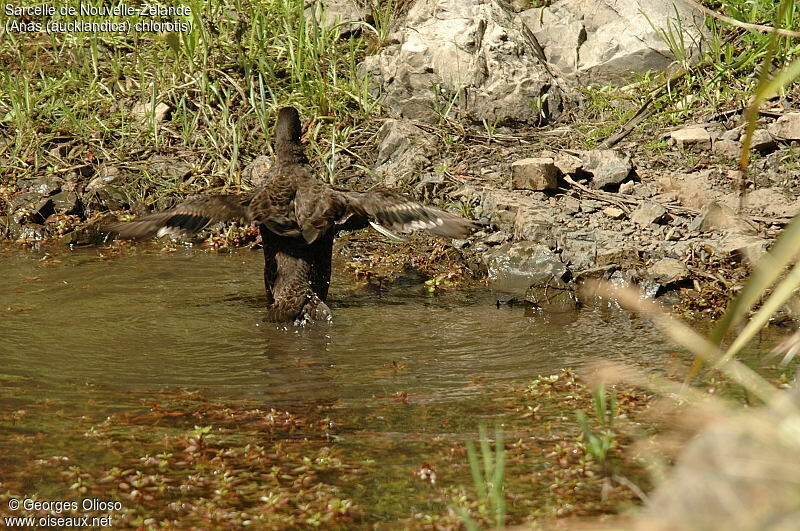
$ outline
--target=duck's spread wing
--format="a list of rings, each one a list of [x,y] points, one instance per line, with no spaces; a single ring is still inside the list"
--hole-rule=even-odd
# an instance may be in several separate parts
[[[377,224],[390,231],[403,233],[415,230],[424,230],[434,235],[449,238],[465,238],[479,226],[475,223],[450,212],[413,201],[402,195],[388,191],[355,192],[339,191],[347,207],[347,214],[366,217],[372,225]]]
[[[151,237],[168,235],[172,237],[191,235],[201,230],[213,222],[240,219],[250,220],[248,205],[250,197],[245,195],[231,194],[225,195],[199,196],[191,198],[176,206],[166,211],[146,216],[133,221],[111,224],[106,227],[108,231],[118,233],[119,237],[130,239],[146,239]]]

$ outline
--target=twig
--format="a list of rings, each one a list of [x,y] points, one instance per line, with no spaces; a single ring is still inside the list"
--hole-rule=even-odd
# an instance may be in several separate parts
[[[641,201],[633,198],[599,190],[593,190],[576,182],[570,176],[566,175],[563,178],[567,183],[576,188],[585,194],[590,198],[614,204],[629,213],[630,209],[621,205],[621,203],[628,205],[640,205]],[[771,217],[739,214],[746,221],[778,225],[786,225],[791,221],[792,217]],[[695,216],[699,214],[698,210],[687,207],[665,203],[658,203],[671,213]]]
[[[800,38],[800,32],[758,24],[742,22],[730,17],[718,13],[704,6],[693,0],[681,0],[681,1],[697,10],[698,10],[711,17],[722,21],[734,26],[750,30],[757,31],[764,33],[775,33],[782,36],[796,38]]]

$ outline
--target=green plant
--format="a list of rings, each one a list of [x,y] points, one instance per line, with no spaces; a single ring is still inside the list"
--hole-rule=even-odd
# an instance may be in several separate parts
[[[605,473],[608,473],[608,453],[616,444],[616,434],[613,429],[618,410],[617,400],[613,392],[607,392],[605,385],[601,383],[592,390],[595,419],[602,429],[598,434],[591,429],[586,414],[582,411],[576,411],[577,420],[581,428],[587,452],[601,467]]]
[[[506,512],[504,484],[504,472],[505,462],[502,430],[500,426],[495,427],[495,448],[493,454],[487,432],[486,425],[480,424],[479,429],[480,458],[472,441],[467,441],[467,451],[473,482],[477,493],[480,510],[487,518],[494,528],[502,528],[505,524],[505,516]],[[478,525],[464,509],[455,509],[469,531],[479,529]]]

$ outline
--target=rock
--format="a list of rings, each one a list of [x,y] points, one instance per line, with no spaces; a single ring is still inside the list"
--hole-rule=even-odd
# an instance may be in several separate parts
[[[763,129],[758,129],[754,131],[751,143],[751,149],[764,153],[774,150],[777,146],[775,141],[767,130]]]
[[[499,124],[514,122],[540,124],[558,116],[566,105],[579,98],[549,68],[534,35],[508,8],[502,0],[419,0],[409,9],[402,31],[397,34],[397,44],[391,44],[376,55],[367,57],[362,64],[362,69],[372,80],[374,94],[383,96],[382,105],[403,117],[432,122],[440,119],[444,109],[455,103],[455,108],[473,120]]]
[[[662,285],[667,285],[676,283],[689,278],[689,271],[687,267],[682,261],[672,258],[664,258],[651,265],[648,269],[648,273],[651,278]]]
[[[526,241],[521,241],[502,245],[488,255],[488,273],[491,287],[496,290],[512,293],[524,296],[531,286],[548,282],[552,278],[560,279],[567,271],[566,267],[552,251],[545,246],[537,243]]]
[[[716,201],[712,201],[703,208],[700,212],[690,223],[688,227],[689,231],[695,231],[706,232],[715,230],[736,229],[747,230],[747,225],[738,218],[734,210]]]
[[[675,199],[685,206],[697,209],[701,209],[707,206],[710,202],[715,201],[726,203],[730,200],[735,204],[739,201],[733,196],[729,197],[722,191],[725,187],[719,185],[726,180],[715,167],[709,169],[690,173],[666,175],[658,179],[658,184],[664,192],[658,196],[663,204]]]
[[[626,243],[619,243],[619,244],[607,247],[603,249],[598,249],[596,257],[596,266],[616,265],[623,267],[631,264],[639,260],[639,254],[637,249]]]
[[[479,241],[488,247],[499,245],[504,243],[511,239],[511,236],[507,233],[503,231],[495,231],[490,234],[484,238]]]
[[[582,231],[573,231],[563,235],[563,240],[560,245],[562,251],[561,256],[562,260],[569,266],[571,270],[580,272],[596,266],[595,260],[597,248],[597,239],[593,233]]]
[[[330,30],[337,26],[342,34],[346,34],[358,30],[361,26],[357,23],[365,21],[370,14],[369,10],[354,0],[315,0],[311,6],[305,9],[305,15],[308,21],[314,21],[325,29]]]
[[[445,177],[443,173],[433,173],[429,172],[424,174],[414,188],[417,194],[421,196],[425,199],[430,199],[434,197],[438,191],[444,188],[445,184]]]
[[[99,189],[110,184],[120,184],[126,180],[130,175],[119,168],[114,166],[107,166],[103,165],[100,169],[97,177],[93,178],[86,186],[85,191],[90,192]]]
[[[554,163],[557,169],[564,175],[577,175],[582,169],[583,163],[580,157],[568,153],[560,152],[555,155],[554,159]]]
[[[656,191],[651,185],[644,183],[635,183],[632,193],[633,196],[639,198],[650,198],[656,195]]]
[[[259,187],[265,184],[268,172],[272,166],[272,158],[264,155],[260,155],[242,169],[241,176],[242,181],[249,186],[254,187]]]
[[[625,85],[637,74],[644,74],[649,71],[665,71],[676,59],[663,38],[662,31],[670,31],[686,45],[688,58],[699,57],[699,43],[705,41],[706,32],[702,14],[677,0],[621,0],[599,3],[593,0],[561,0],[547,7],[530,9],[519,15],[541,43],[548,61],[556,66],[566,76],[577,80],[580,84],[611,85]]]
[[[513,230],[517,212],[523,204],[525,198],[516,193],[504,190],[489,189],[485,191],[481,205],[483,212],[490,220],[492,224],[509,231]]]
[[[596,200],[588,199],[581,199],[580,202],[580,211],[586,213],[590,213],[599,210],[604,207],[604,203],[600,201]]]
[[[639,258],[638,251],[621,232],[601,229],[594,229],[586,230],[582,229],[561,233],[559,237],[559,246],[561,250],[561,258],[577,276],[588,270],[610,265],[625,266],[638,262]]]
[[[746,258],[751,263],[757,262],[766,252],[769,246],[769,241],[763,238],[750,234],[746,234],[738,232],[727,232],[718,243],[714,246],[718,252]]]
[[[569,196],[564,196],[561,202],[561,207],[563,211],[567,214],[577,214],[581,209],[581,201],[575,197]]]
[[[121,186],[110,184],[102,184],[102,186],[98,186],[85,196],[86,203],[91,204],[99,205],[102,209],[109,210],[122,210],[129,207],[129,196],[125,189]]]
[[[625,195],[631,195],[633,192],[636,183],[632,181],[628,181],[621,183],[619,189],[618,193]]]
[[[512,189],[523,189],[540,191],[553,189],[557,188],[557,169],[552,158],[527,158],[513,162],[511,165],[512,179],[511,177]]]
[[[602,212],[606,217],[617,220],[625,218],[625,213],[622,209],[615,207],[605,207]]]
[[[31,241],[41,241],[45,239],[46,229],[43,225],[35,223],[32,223],[21,226],[19,226],[16,231],[12,230],[11,234],[18,240]]]
[[[758,188],[747,193],[744,198],[744,204],[747,211],[759,214],[763,214],[769,216],[783,217],[784,216],[791,217],[796,213],[797,205],[790,203],[789,199],[783,191],[779,188]]]
[[[739,141],[741,133],[743,129],[743,126],[738,126],[731,129],[725,131],[720,134],[719,139],[722,140]]]
[[[62,214],[78,214],[82,209],[80,200],[77,194],[72,191],[63,191],[54,195],[50,199],[52,200],[55,213]]]
[[[768,126],[767,130],[774,138],[786,141],[795,141],[800,140],[800,112],[792,112],[784,115],[780,117],[773,123]]]
[[[176,158],[155,156],[149,160],[149,171],[160,176],[177,181],[182,181],[190,177],[194,169],[192,165],[185,161]]]
[[[736,159],[740,156],[741,148],[739,142],[732,140],[721,139],[713,142],[713,152],[716,154],[729,159]]]
[[[387,120],[377,131],[378,151],[375,170],[384,180],[384,184],[389,187],[395,187],[402,183],[410,184],[413,180],[413,176],[430,163],[429,158],[435,153],[433,136],[427,133],[407,120]]]
[[[34,192],[25,192],[16,195],[8,201],[8,209],[12,216],[13,221],[19,225],[32,224],[43,224],[47,218],[55,212],[52,199],[48,197],[43,197],[39,194]]]
[[[480,200],[479,195],[474,186],[466,184],[453,191],[448,194],[448,198],[455,199],[462,201],[466,203],[472,203],[476,200]]]
[[[158,102],[154,109],[150,101],[137,103],[131,110],[131,115],[134,120],[145,125],[150,123],[151,117],[156,123],[160,123],[166,120],[167,116],[171,110],[170,106],[163,102]]]
[[[593,150],[582,153],[581,158],[583,165],[583,171],[592,175],[591,186],[596,189],[604,189],[616,186],[628,178],[633,170],[633,166],[629,155],[622,155],[613,150]]]
[[[543,282],[531,286],[527,291],[525,295],[525,301],[531,303],[540,309],[552,313],[561,313],[574,311],[578,306],[578,301],[573,289],[570,285],[560,278],[553,277]]]
[[[658,203],[653,201],[644,201],[638,208],[631,213],[630,219],[641,226],[648,226],[653,223],[660,223],[664,221],[667,215],[667,211],[665,207]]]
[[[65,180],[53,175],[46,175],[44,176],[29,180],[23,180],[17,184],[19,188],[26,188],[31,193],[41,197],[47,197],[52,195],[61,190]]]
[[[105,228],[109,224],[118,221],[117,215],[106,213],[88,220],[60,238],[61,243],[72,246],[83,245],[98,245],[113,239]]]
[[[711,136],[705,128],[694,126],[673,131],[670,136],[680,150],[697,152],[711,149],[712,145]]]
[[[525,240],[538,242],[546,245],[550,248],[555,248],[560,230],[555,222],[554,215],[554,211],[549,206],[531,204],[522,207],[518,209],[514,220],[514,237],[518,240]]]

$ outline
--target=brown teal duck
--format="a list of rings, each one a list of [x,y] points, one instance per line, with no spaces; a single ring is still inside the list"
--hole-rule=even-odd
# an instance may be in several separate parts
[[[371,226],[388,237],[399,238],[393,231],[404,232],[420,229],[435,235],[450,238],[463,238],[476,228],[476,224],[454,214],[421,204],[391,191],[357,192],[331,186],[319,181],[313,174],[300,141],[301,125],[297,109],[286,107],[279,111],[275,132],[275,161],[262,186],[246,194],[196,196],[166,211],[146,216],[133,221],[113,224],[107,228],[123,238],[140,239],[166,235],[175,236],[195,233],[213,222],[241,219],[258,224],[262,236],[265,261],[264,277],[268,306],[266,320],[280,322],[302,319],[321,320],[330,319],[330,310],[325,303],[330,283],[333,240],[338,229]]]

